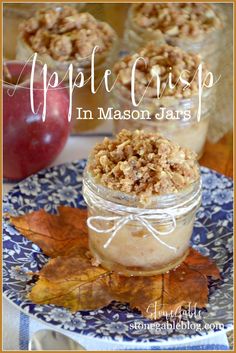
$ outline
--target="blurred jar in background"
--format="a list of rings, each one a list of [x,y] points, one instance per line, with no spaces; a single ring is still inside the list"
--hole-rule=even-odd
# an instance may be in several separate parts
[[[203,153],[210,118],[214,109],[215,98],[214,91],[214,87],[203,90],[200,122],[198,119],[199,99],[198,92],[198,76],[195,74],[201,61],[198,55],[186,53],[179,48],[166,45],[157,48],[154,44],[150,43],[135,54],[125,57],[115,64],[114,69],[115,75],[120,75],[114,90],[110,106],[121,111],[122,119],[114,119],[115,134],[123,128],[130,130],[142,129],[151,132],[158,132],[164,136],[180,144],[180,146],[189,148],[195,151],[199,159]],[[139,61],[136,67],[135,93],[137,102],[143,97],[139,106],[133,106],[131,98],[131,70],[134,62],[138,56],[145,58],[145,63],[143,60]],[[181,76],[191,84],[187,88],[179,79],[179,75],[185,71],[185,74]],[[172,82],[174,86],[171,89],[167,83],[167,79],[170,71],[172,75]],[[157,73],[160,80],[160,98],[157,97]],[[205,64],[203,64],[203,78],[207,72]],[[131,111],[129,120],[123,117]]]
[[[89,3],[87,2],[83,8],[83,12],[88,12],[94,16],[97,20],[104,21],[111,25],[112,27],[116,32],[119,37],[119,38],[123,38],[124,30],[124,24],[126,20],[127,14],[128,8],[129,10],[130,3]]]
[[[28,4],[26,3],[22,3],[16,4],[18,3],[10,4],[12,3],[6,4],[6,2],[3,6],[3,52],[4,58],[9,59],[15,59],[16,55],[17,38],[19,31],[19,26],[22,21],[34,15],[36,11],[45,7],[50,5],[46,3],[39,3],[41,4],[33,3]],[[84,3],[79,3],[77,4],[71,4],[68,6],[73,6],[80,10],[84,7]],[[54,3],[49,6],[55,8],[62,5],[59,3]]]
[[[20,8],[15,8],[11,6],[8,5],[10,4],[4,4],[3,17],[3,55],[5,59],[15,59],[16,54],[16,50],[18,31],[19,24],[25,19],[28,18],[27,13],[24,9]]]
[[[133,4],[129,9],[124,38],[126,48],[134,53],[140,47],[146,45],[148,41],[155,41],[156,45],[160,45],[165,42],[171,45],[180,47],[186,51],[196,53],[201,55],[203,60],[207,63],[210,70],[216,71],[222,51],[222,46],[224,42],[224,37],[225,19],[221,6],[201,3],[142,3],[140,4]]]
[[[106,107],[107,101],[105,86],[101,84],[96,93],[92,94],[89,79],[91,75],[91,55],[95,46],[99,46],[95,55],[95,65],[94,70],[95,84],[95,88],[97,88],[104,74],[105,70],[109,68],[115,60],[118,49],[118,39],[116,33],[107,23],[98,21],[88,13],[79,13],[76,9],[67,6],[38,11],[35,16],[25,21],[21,25],[20,34],[17,45],[17,59],[22,60],[27,60],[34,52],[38,52],[38,60],[46,64],[60,75],[61,79],[68,80],[68,75],[65,77],[68,67],[73,64],[74,81],[79,72],[83,72],[85,79],[89,81],[84,87],[74,89],[73,94],[72,120],[73,132],[75,133],[94,129],[103,120],[97,120],[97,107]],[[93,120],[76,120],[78,113],[76,107],[92,111]]]

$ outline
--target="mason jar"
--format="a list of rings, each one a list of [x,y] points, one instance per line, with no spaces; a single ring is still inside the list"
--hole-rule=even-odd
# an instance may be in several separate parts
[[[134,130],[144,130],[148,132],[156,132],[179,144],[181,147],[185,147],[194,151],[197,155],[199,160],[204,152],[204,147],[206,140],[210,118],[214,111],[215,101],[215,91],[214,87],[205,90],[202,97],[200,121],[198,118],[199,102],[199,97],[195,95],[189,98],[164,97],[159,99],[153,98],[144,98],[138,107],[133,106],[130,95],[130,91],[118,83],[112,94],[110,105],[121,112],[123,119],[116,119],[114,116],[114,133],[117,134],[121,129]],[[126,111],[131,112],[127,119],[124,118]]]
[[[48,4],[46,3],[39,3],[41,4],[33,3],[29,4],[23,3],[14,4],[10,3],[6,4],[6,2],[3,7],[3,34],[4,32],[3,41],[3,52],[4,58],[12,60],[16,58],[16,53],[17,41],[19,30],[19,26],[22,21],[34,15],[36,11],[45,7],[51,7],[56,8],[62,5],[59,3]],[[68,4],[67,6],[76,7],[79,11],[83,7],[84,3],[78,4]]]
[[[222,23],[222,28],[213,29],[213,30],[199,37],[193,38],[188,36],[184,37],[177,36],[171,36],[164,33],[157,29],[153,30],[151,28],[145,29],[136,24],[133,19],[134,15],[133,12],[136,5],[131,5],[129,9],[125,26],[124,39],[124,43],[125,49],[132,53],[136,52],[141,47],[145,46],[148,42],[152,41],[158,46],[159,46],[165,43],[170,45],[177,46],[188,52],[199,54],[207,64],[210,70],[212,70],[216,74],[219,69],[218,65],[221,57],[224,52],[225,40],[226,17],[223,8],[218,4],[214,6],[214,10],[220,18]]]
[[[68,79],[68,75],[66,75],[68,69],[71,64],[73,65],[73,80],[75,80],[79,72],[83,72],[84,79],[88,81],[83,87],[74,87],[72,97],[72,133],[75,134],[95,129],[103,121],[98,119],[98,106],[107,109],[108,107],[108,95],[104,83],[101,83],[103,77],[106,70],[112,67],[113,63],[117,58],[119,47],[119,42],[118,37],[114,31],[114,39],[109,49],[101,53],[95,53],[94,70],[94,77],[96,93],[92,93],[90,81],[91,73],[91,56],[79,60],[79,59],[63,61],[54,60],[49,54],[38,54],[37,60],[43,64],[47,64],[49,69],[58,73],[59,77],[63,82],[66,87],[69,84]],[[16,58],[19,60],[24,61],[30,58],[34,54],[33,50],[23,37],[19,35],[17,43],[17,53]],[[92,119],[78,119],[78,112],[77,108],[81,108],[83,110],[90,110],[91,112]]]
[[[196,212],[201,202],[201,183],[200,178],[183,190],[173,194],[169,194],[151,197],[148,206],[144,206],[137,196],[113,190],[98,184],[86,169],[84,173],[83,188],[83,195],[88,207],[88,217],[89,249],[96,262],[105,268],[126,276],[146,276],[164,273],[176,267],[184,260],[188,253],[189,249],[189,244],[193,229]]]
[[[222,73],[219,67],[220,60],[224,52],[225,42],[225,28],[221,28],[223,29],[218,29],[211,32],[207,34],[202,38],[198,40],[193,40],[189,38],[185,38],[171,37],[166,36],[165,39],[168,44],[179,47],[185,51],[201,55],[202,60],[206,63],[210,71],[211,71],[215,74],[221,75]]]
[[[138,49],[146,45],[149,41],[155,42],[156,46],[162,45],[166,43],[164,36],[160,30],[153,31],[144,29],[136,24],[133,20],[133,5],[131,5],[128,11],[127,18],[125,23],[124,38],[124,47],[127,51],[131,53],[135,53]]]

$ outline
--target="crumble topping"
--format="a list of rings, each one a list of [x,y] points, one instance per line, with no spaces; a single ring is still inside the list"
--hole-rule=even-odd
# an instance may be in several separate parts
[[[172,37],[186,37],[197,38],[209,32],[222,27],[222,21],[214,8],[211,4],[203,3],[143,3],[133,5],[132,12],[132,17],[135,24],[144,29],[151,30],[160,30],[165,35]]]
[[[141,130],[132,131],[123,130],[112,140],[106,137],[102,143],[97,144],[90,155],[88,169],[95,181],[111,189],[140,196],[140,199],[145,203],[148,197],[152,196],[172,193],[176,193],[199,179],[199,170],[196,161],[196,154],[188,149],[183,148],[158,134],[145,132]]]
[[[98,53],[102,53],[108,50],[111,46],[116,35],[114,31],[107,23],[98,21],[94,17],[88,13],[78,13],[76,9],[68,6],[65,6],[57,9],[51,8],[43,9],[37,12],[35,16],[28,19],[23,22],[20,27],[21,36],[25,39],[28,45],[35,51],[41,54],[45,54],[46,53],[56,60],[63,61],[78,59],[82,59],[90,55],[96,44],[99,46]]]
[[[171,46],[166,44],[159,47],[153,43],[149,43],[148,45],[138,50],[138,52],[132,55],[128,55],[119,60],[114,66],[114,71],[118,77],[118,81],[116,81],[129,90],[131,85],[131,73],[133,64],[138,57],[142,57],[146,60],[140,60],[137,62],[135,74],[135,92],[138,98],[143,96],[150,98],[157,98],[157,93],[158,81],[157,76],[160,80],[160,96],[162,97],[173,96],[177,98],[187,98],[197,94],[199,89],[198,84],[198,79],[197,70],[200,63],[202,63],[203,71],[203,75],[205,75],[207,71],[205,63],[202,62],[200,57],[196,54],[186,52],[180,48]],[[171,88],[168,82],[171,74],[171,81],[173,86]],[[188,85],[183,81],[180,80],[180,76],[189,83]]]

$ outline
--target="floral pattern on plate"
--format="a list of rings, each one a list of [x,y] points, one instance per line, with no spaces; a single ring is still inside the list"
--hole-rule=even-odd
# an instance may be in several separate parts
[[[28,271],[37,271],[47,262],[47,258],[36,245],[26,239],[9,224],[8,220],[4,217],[3,228],[3,258],[4,262],[3,273],[4,284],[3,289],[5,296],[25,312],[34,316],[34,317],[63,329],[98,338],[119,341],[124,341],[148,343],[181,341],[188,338],[210,334],[215,330],[211,324],[221,323],[226,330],[232,327],[233,283],[233,186],[232,180],[209,169],[202,167],[203,193],[202,205],[198,212],[192,237],[192,246],[203,254],[212,258],[220,268],[222,276],[220,283],[211,282],[209,301],[207,308],[194,317],[188,319],[190,324],[201,325],[201,331],[189,328],[180,330],[163,327],[159,329],[143,325],[151,322],[147,319],[142,317],[138,311],[131,310],[128,305],[114,302],[105,308],[93,311],[84,311],[72,313],[63,308],[52,305],[35,305],[27,299],[26,295],[30,288]],[[4,197],[3,211],[16,215],[22,214],[42,208],[51,213],[56,213],[58,205],[62,204],[74,207],[86,207],[82,194],[82,176],[86,161],[82,160],[46,169],[26,179],[18,184]],[[159,323],[166,323],[164,317]],[[137,329],[139,323],[142,328]],[[186,320],[183,315],[182,322]]]

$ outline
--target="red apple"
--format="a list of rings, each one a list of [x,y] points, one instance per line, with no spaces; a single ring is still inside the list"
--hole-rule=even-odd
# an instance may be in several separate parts
[[[42,122],[43,100],[43,76],[38,74],[41,68],[36,66],[36,73],[34,81],[34,103],[37,114],[32,113],[30,98],[30,86],[31,64],[27,64],[15,61],[11,61],[6,64],[6,70],[8,78],[5,76],[5,82],[11,76],[11,85],[4,83],[3,90],[3,174],[5,179],[12,180],[20,180],[30,175],[51,164],[62,150],[67,140],[69,134],[70,128],[68,120],[68,113],[69,99],[67,89],[62,86],[51,89],[47,92],[46,115],[46,119]],[[20,75],[20,82],[16,82]],[[12,96],[13,88],[16,89]]]

